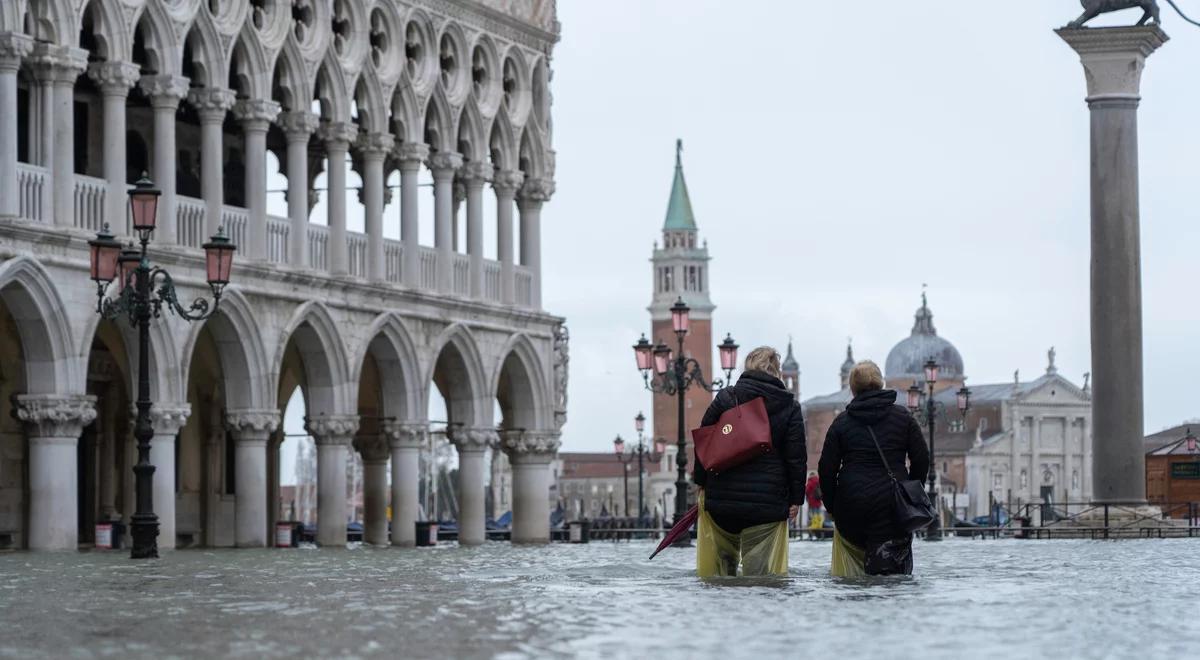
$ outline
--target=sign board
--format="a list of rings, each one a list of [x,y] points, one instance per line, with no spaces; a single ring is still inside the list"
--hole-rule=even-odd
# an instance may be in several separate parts
[[[1172,479],[1179,479],[1200,480],[1200,461],[1191,461],[1189,462],[1176,462],[1171,464],[1171,470],[1170,475]]]

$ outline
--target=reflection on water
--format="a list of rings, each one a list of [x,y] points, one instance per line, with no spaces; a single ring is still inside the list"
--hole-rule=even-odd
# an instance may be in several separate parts
[[[493,542],[481,548],[184,551],[168,553],[159,561],[133,563],[120,553],[0,554],[0,657],[397,657],[769,657],[1029,658],[1189,657],[1200,643],[1200,617],[1196,610],[1200,578],[1200,541],[1183,539],[1135,541],[951,541],[917,546],[917,576],[840,581],[828,577],[829,543],[793,542],[790,578],[698,580],[692,570],[693,551],[673,549],[648,562],[650,543],[570,545],[528,548]]]

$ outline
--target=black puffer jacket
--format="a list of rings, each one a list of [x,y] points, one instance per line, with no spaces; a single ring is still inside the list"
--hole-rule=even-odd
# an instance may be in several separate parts
[[[897,479],[926,480],[929,467],[928,449],[920,427],[907,410],[895,404],[897,393],[892,390],[876,390],[859,394],[835,420],[828,431],[819,464],[819,475],[826,508],[832,513],[838,530],[848,541],[860,547],[869,542],[880,542],[907,535],[894,524],[894,489],[868,429],[874,429],[876,437]],[[910,465],[906,470],[906,458]]]
[[[740,404],[762,396],[767,410],[775,453],[763,455],[717,475],[707,473],[698,456],[695,465],[694,481],[705,490],[705,507],[713,516],[718,525],[732,533],[748,526],[786,520],[789,504],[800,504],[804,498],[807,463],[804,422],[800,405],[779,379],[760,371],[748,371],[743,373],[736,384],[719,392],[708,408],[702,420],[703,427],[715,424],[723,413]]]

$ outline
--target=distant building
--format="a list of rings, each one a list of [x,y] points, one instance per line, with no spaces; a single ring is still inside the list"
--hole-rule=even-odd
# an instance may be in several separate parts
[[[1145,444],[1147,450],[1146,465],[1147,498],[1150,503],[1163,508],[1164,512],[1174,518],[1197,519],[1200,515],[1200,476],[1200,448],[1193,434],[1193,428],[1200,432],[1200,421],[1179,425],[1146,437]]]
[[[557,489],[559,500],[568,520],[584,518],[593,519],[606,515],[621,516],[637,516],[638,470],[636,457],[624,466],[613,453],[559,453],[560,467],[558,472]],[[664,511],[673,516],[676,474],[674,470],[676,449],[670,446],[658,461],[651,461],[648,453],[644,465],[644,505],[650,517],[662,517]],[[629,499],[624,502],[626,473],[628,477]]]

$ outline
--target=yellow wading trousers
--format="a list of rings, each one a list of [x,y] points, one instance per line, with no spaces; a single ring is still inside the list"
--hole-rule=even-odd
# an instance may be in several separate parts
[[[833,540],[831,571],[831,575],[835,577],[863,577],[867,575],[865,568],[865,551],[845,540],[835,528]]]
[[[704,496],[701,492],[699,503],[699,514],[697,526],[697,573],[700,578],[737,576],[740,563],[743,576],[788,575],[788,534],[786,521],[765,524],[746,528],[739,534],[729,534],[716,525],[704,507]]]

